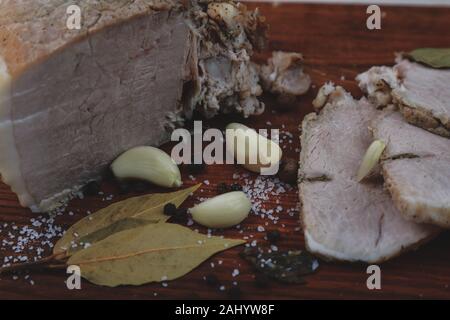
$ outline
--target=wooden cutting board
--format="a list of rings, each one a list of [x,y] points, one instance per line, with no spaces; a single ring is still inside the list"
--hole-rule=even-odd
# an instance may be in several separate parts
[[[255,286],[253,269],[237,255],[243,248],[236,248],[217,255],[183,278],[170,282],[168,287],[152,284],[136,287],[104,288],[83,281],[81,290],[68,291],[65,284],[66,274],[61,271],[33,273],[26,279],[22,274],[15,281],[11,275],[0,275],[0,299],[58,298],[165,299],[220,299],[228,297],[227,292],[207,285],[203,279],[204,275],[215,274],[224,286],[230,288],[233,281],[237,281],[244,299],[299,299],[336,298],[340,299],[359,298],[369,299],[382,298],[450,298],[450,238],[448,232],[416,251],[408,253],[381,266],[381,277],[382,289],[370,291],[366,286],[366,266],[361,264],[342,264],[321,262],[319,270],[313,275],[307,277],[306,285],[286,285],[270,282],[270,289],[260,289]],[[257,128],[267,127],[268,120],[275,129],[283,127],[294,135],[293,142],[286,147],[286,153],[297,158],[299,145],[297,128],[305,114],[312,111],[311,102],[319,86],[329,80],[344,86],[357,97],[361,95],[353,79],[360,72],[374,65],[392,64],[395,52],[406,51],[419,47],[448,47],[450,43],[450,8],[383,7],[382,30],[369,31],[366,27],[366,7],[360,6],[282,4],[283,5],[257,4],[271,25],[268,50],[256,58],[261,61],[273,50],[295,51],[302,52],[306,58],[307,70],[312,77],[314,86],[294,111],[275,114],[271,111],[274,105],[269,96],[265,99],[269,108],[264,115],[245,120],[248,125]],[[285,210],[296,206],[297,194],[295,188],[279,197],[283,209],[278,225],[269,224],[266,229],[277,229],[284,235],[279,244],[279,249],[304,249],[302,232],[298,230],[298,211],[291,217]],[[65,214],[57,218],[56,224],[67,227],[86,215],[87,210],[94,211],[125,197],[117,195],[110,201],[104,199],[106,195],[118,193],[115,184],[106,182],[101,185],[105,195],[86,198],[72,201]],[[33,214],[19,206],[15,196],[6,185],[0,185],[0,225],[15,223],[19,228],[29,224]],[[232,182],[233,172],[245,172],[236,166],[209,166],[204,173],[197,175],[197,181],[209,180],[210,184],[202,186],[203,192],[197,195],[204,197],[215,195],[217,182]],[[262,244],[264,234],[256,231],[256,227],[265,223],[260,217],[252,216],[243,225],[246,234],[251,235]],[[210,121],[208,125],[222,128],[232,118],[226,117]],[[237,229],[219,233],[229,237],[242,238]],[[0,242],[0,262],[12,252],[3,249]],[[8,238],[7,227],[0,234],[0,241]],[[271,198],[265,205],[275,207],[276,196]],[[183,171],[183,177],[187,185],[194,184],[188,178],[188,174]],[[232,271],[236,268],[241,272],[237,277],[232,278]],[[185,206],[191,206],[194,200],[189,200]]]

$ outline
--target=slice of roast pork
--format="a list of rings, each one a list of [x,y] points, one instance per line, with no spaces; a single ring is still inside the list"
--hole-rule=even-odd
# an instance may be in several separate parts
[[[418,224],[405,220],[395,207],[389,193],[383,189],[383,182],[378,179],[358,183],[355,177],[365,152],[372,141],[372,137],[368,129],[369,122],[380,112],[364,98],[358,101],[340,87],[329,90],[330,83],[327,90],[321,90],[322,93],[328,92],[326,104],[318,115],[312,113],[306,117],[302,125],[299,183],[299,191],[302,207],[301,216],[307,249],[311,252],[325,258],[346,261],[362,261],[370,263],[382,262],[426,241],[434,235],[437,229],[430,226]]]
[[[262,113],[264,105],[256,98],[261,92],[256,71],[248,60],[254,49],[263,43],[265,28],[258,13],[247,11],[244,6],[231,2],[150,0],[86,1],[76,2],[81,10],[81,29],[69,30],[67,8],[74,2],[67,0],[48,1],[22,0],[6,0],[0,2],[0,169],[2,178],[17,194],[21,204],[37,211],[48,211],[63,203],[86,182],[97,178],[113,159],[125,150],[138,145],[159,145],[169,139],[171,130],[183,124],[183,120],[191,115],[195,106],[208,117],[223,111],[237,111],[245,116]]]
[[[396,112],[387,111],[371,123],[374,138],[381,140],[386,143],[382,164],[382,170],[386,185],[390,192],[397,208],[407,219],[422,223],[430,223],[446,228],[450,228],[450,139],[439,136],[409,124]]]
[[[395,104],[408,122],[422,128],[450,139],[450,70],[446,69],[433,69],[408,60],[400,60],[393,68],[387,67],[373,67],[366,72],[359,75],[357,79],[362,90],[366,92],[370,100],[379,106],[385,106],[391,103]]]

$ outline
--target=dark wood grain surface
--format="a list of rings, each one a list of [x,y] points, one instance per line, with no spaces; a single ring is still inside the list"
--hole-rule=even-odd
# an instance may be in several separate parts
[[[450,298],[450,238],[448,233],[444,233],[438,238],[416,251],[408,253],[382,265],[382,290],[369,291],[366,286],[366,266],[361,264],[343,264],[322,262],[316,274],[307,277],[306,285],[285,285],[271,282],[269,289],[259,289],[254,284],[254,273],[251,267],[237,255],[243,248],[236,248],[217,255],[183,278],[170,282],[166,288],[157,283],[136,287],[104,288],[82,281],[82,290],[69,291],[64,282],[67,276],[61,271],[32,273],[26,280],[22,274],[15,281],[11,275],[0,275],[0,299],[60,298],[117,299],[201,299],[228,298],[227,293],[206,285],[203,276],[214,273],[228,289],[237,280],[244,299],[302,299],[331,298],[345,299],[354,298],[374,299],[379,298]],[[287,148],[287,154],[297,157],[295,149],[299,147],[297,128],[304,115],[311,111],[311,102],[318,87],[326,81],[331,80],[348,88],[356,97],[361,95],[353,79],[356,74],[374,65],[393,63],[394,53],[420,47],[448,47],[450,43],[450,8],[431,8],[383,7],[382,30],[370,31],[365,28],[366,12],[363,6],[307,5],[290,4],[286,5],[257,4],[270,23],[269,50],[258,56],[257,61],[266,57],[270,50],[300,51],[306,56],[307,71],[312,75],[314,86],[295,111],[272,114],[273,102],[267,97],[268,110],[262,116],[245,120],[246,123],[256,128],[266,127],[266,122],[270,121],[275,129],[284,125],[294,136],[293,144]],[[14,194],[4,185],[0,185],[0,223],[14,223],[19,227],[30,224],[30,220],[34,215],[26,209],[20,208]],[[103,201],[101,195],[71,202],[65,214],[57,218],[56,224],[67,227],[86,215],[87,210],[93,211],[125,197],[116,195],[112,201]],[[278,225],[270,224],[266,229],[279,229],[284,237],[278,246],[282,249],[304,249],[302,232],[298,230],[298,213],[291,217],[284,211],[279,214],[281,218]],[[223,181],[230,182],[235,171],[244,172],[235,166],[209,166],[205,172],[197,176],[198,181],[210,180],[210,184],[202,186],[203,192],[197,195],[206,197],[216,194],[216,184]],[[256,232],[255,228],[266,221],[253,215],[243,225],[246,234],[251,234],[263,244],[263,233]],[[296,188],[278,198],[284,208],[296,207],[297,199]],[[106,182],[101,186],[105,194],[117,194],[117,188],[114,184]],[[210,122],[211,126],[223,127],[231,118],[220,118]],[[242,237],[235,228],[217,234],[238,238]],[[0,253],[0,262],[11,253],[2,249]],[[234,279],[231,275],[233,268],[240,269],[240,275]],[[187,177],[187,172],[182,173],[187,186],[193,184]],[[0,241],[8,238],[6,228],[0,235]],[[272,197],[266,205],[274,207],[276,199]],[[194,202],[190,199],[185,205],[189,207]],[[218,260],[224,260],[220,266]]]

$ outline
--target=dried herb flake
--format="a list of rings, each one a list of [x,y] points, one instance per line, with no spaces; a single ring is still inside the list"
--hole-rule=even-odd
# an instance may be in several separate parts
[[[306,251],[280,251],[268,253],[263,253],[251,248],[246,248],[241,254],[242,257],[253,265],[256,270],[262,273],[266,276],[284,283],[305,284],[304,276],[315,272],[319,265],[318,260]]]

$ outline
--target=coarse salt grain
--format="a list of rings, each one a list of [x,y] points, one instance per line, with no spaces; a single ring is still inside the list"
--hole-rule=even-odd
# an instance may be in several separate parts
[[[1,266],[5,267],[13,263],[22,263],[32,261],[36,261],[42,259],[42,254],[48,249],[53,248],[53,239],[61,237],[64,232],[61,227],[55,224],[55,214],[49,217],[39,216],[35,218],[31,218],[28,225],[19,226],[14,223],[10,224],[4,223],[3,226],[4,229],[9,228],[8,230],[1,230],[7,234],[7,238],[2,239],[0,246],[0,250],[13,252],[16,255],[12,255],[4,257],[3,262]],[[57,211],[59,212],[63,212],[64,208]]]

